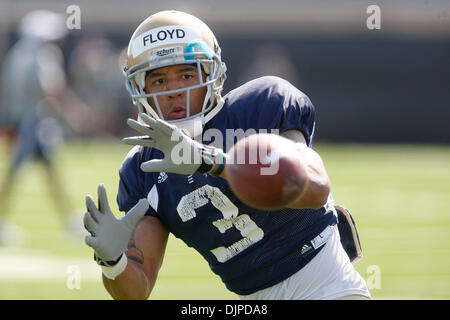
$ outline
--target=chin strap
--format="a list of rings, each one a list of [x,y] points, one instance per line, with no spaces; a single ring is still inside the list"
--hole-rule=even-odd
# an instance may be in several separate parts
[[[224,100],[221,96],[220,99],[218,102],[216,107],[212,108],[212,109],[209,113],[204,116],[202,124],[203,124],[203,126],[208,122],[215,116],[218,114],[218,113],[222,108],[224,104]]]

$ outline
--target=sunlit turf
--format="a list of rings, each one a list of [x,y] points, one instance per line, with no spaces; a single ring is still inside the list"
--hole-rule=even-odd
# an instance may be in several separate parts
[[[364,257],[355,267],[372,287],[371,294],[377,299],[450,299],[450,216],[447,211],[450,204],[450,146],[374,145],[338,145],[317,143],[315,149],[321,154],[332,182],[332,193],[336,202],[350,209],[356,221],[363,250]],[[43,172],[38,163],[28,163],[19,171],[18,182],[13,190],[11,206],[8,212],[9,221],[20,227],[24,233],[23,243],[15,247],[0,249],[0,263],[7,263],[9,258],[27,252],[54,258],[61,261],[53,279],[23,277],[3,275],[0,279],[0,299],[111,299],[101,283],[100,272],[92,259],[92,250],[84,245],[82,237],[76,238],[67,236],[63,231],[57,212],[57,208],[49,195]],[[95,141],[91,142],[69,142],[55,154],[55,163],[75,209],[79,209],[80,220],[84,209],[84,198],[87,193],[95,197],[98,183],[105,183],[112,209],[119,216],[115,198],[118,185],[118,168],[130,147],[115,141]],[[218,277],[210,271],[206,262],[192,249],[187,247],[178,239],[171,236],[160,275],[152,295],[153,299],[238,299],[235,294],[228,292]],[[70,259],[84,260],[81,270],[81,288],[69,288],[66,282],[71,273],[66,273],[65,262],[69,267]],[[0,178],[4,177],[9,155],[4,144],[0,144]],[[58,264],[49,264],[55,269]]]

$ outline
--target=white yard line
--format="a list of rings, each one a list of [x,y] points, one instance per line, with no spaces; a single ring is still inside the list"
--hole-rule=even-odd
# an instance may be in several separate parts
[[[81,281],[101,281],[101,270],[91,258],[81,259],[77,257],[72,258],[68,257],[63,258],[51,255],[47,253],[38,251],[21,249],[6,249],[2,248],[0,251],[0,281],[34,281],[38,282],[42,281],[65,280],[74,275],[79,275]]]

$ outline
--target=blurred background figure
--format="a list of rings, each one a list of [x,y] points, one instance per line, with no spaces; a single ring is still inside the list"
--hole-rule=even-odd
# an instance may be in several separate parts
[[[36,159],[43,165],[51,195],[57,206],[62,223],[69,233],[81,233],[81,224],[79,215],[74,213],[72,205],[66,192],[65,181],[61,180],[52,160],[51,154],[55,147],[63,141],[64,129],[59,120],[63,119],[66,126],[81,136],[89,134],[91,126],[88,120],[88,108],[73,92],[67,85],[65,73],[63,67],[63,54],[58,44],[67,34],[64,16],[47,10],[37,10],[29,13],[22,19],[19,28],[19,40],[9,51],[3,63],[2,78],[3,96],[2,107],[2,122],[8,129],[4,130],[11,144],[11,161],[9,167],[0,185],[0,245],[7,245],[10,240],[15,237],[9,232],[13,229],[5,222],[10,202],[10,196],[15,184],[18,170],[27,160]]]
[[[132,109],[128,97],[123,93],[124,89],[124,82],[120,64],[120,52],[107,37],[98,32],[84,34],[77,42],[69,57],[68,69],[68,73],[73,90],[86,102],[90,108],[91,117],[96,119],[94,136],[98,137],[109,138],[120,136],[125,126],[123,119],[128,118]]]

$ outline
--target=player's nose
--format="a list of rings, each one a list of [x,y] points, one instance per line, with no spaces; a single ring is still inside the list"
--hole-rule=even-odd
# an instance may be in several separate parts
[[[179,81],[174,80],[172,81],[168,81],[167,86],[167,91],[169,91],[183,89],[184,87],[183,83]],[[174,92],[167,94],[168,98],[174,98],[183,96],[185,93],[184,89],[179,91]]]

